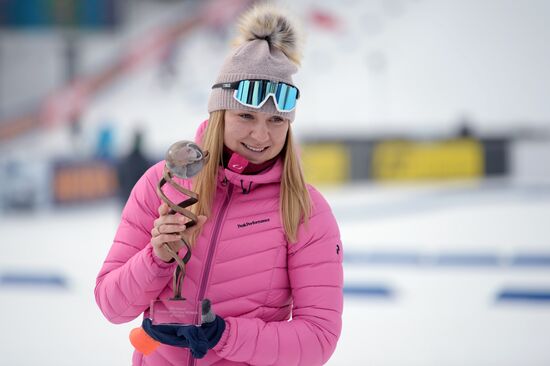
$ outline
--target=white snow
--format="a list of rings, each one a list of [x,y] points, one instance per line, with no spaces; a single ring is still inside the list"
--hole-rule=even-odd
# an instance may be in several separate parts
[[[444,366],[453,365],[550,365],[550,350],[547,346],[547,331],[550,327],[550,303],[511,304],[495,301],[499,291],[509,287],[549,291],[550,267],[519,267],[503,263],[497,266],[439,266],[429,262],[418,265],[403,265],[387,263],[350,263],[345,264],[345,285],[380,285],[390,288],[394,296],[386,298],[345,296],[343,336],[329,365],[349,365],[366,364],[376,366],[401,365]],[[119,218],[118,206],[113,202],[89,208],[4,216],[0,224],[3,252],[0,262],[0,275],[10,273],[60,276],[67,280],[67,287],[0,285],[1,312],[4,316],[0,342],[3,364],[16,365],[112,365],[129,363],[132,349],[128,339],[129,330],[139,324],[139,320],[123,325],[112,325],[103,318],[95,303],[93,292],[95,277],[110,246]],[[523,253],[550,255],[547,219],[550,215],[550,186],[534,194],[529,188],[502,184],[466,185],[381,186],[367,184],[323,190],[340,222],[346,256],[368,252],[421,253],[428,257],[443,254],[491,254],[504,258]]]

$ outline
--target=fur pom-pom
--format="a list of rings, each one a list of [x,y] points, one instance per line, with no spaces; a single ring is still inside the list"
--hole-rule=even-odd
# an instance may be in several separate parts
[[[239,35],[234,43],[238,46],[245,42],[257,39],[263,39],[269,42],[270,46],[280,49],[293,63],[300,66],[302,55],[302,45],[303,41],[298,22],[291,16],[280,8],[268,3],[260,3],[243,14],[239,21]]]

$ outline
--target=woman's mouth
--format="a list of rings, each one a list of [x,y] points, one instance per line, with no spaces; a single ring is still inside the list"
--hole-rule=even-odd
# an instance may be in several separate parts
[[[265,151],[270,146],[258,147],[252,146],[245,143],[242,143],[243,146],[249,150],[255,152],[259,153]]]

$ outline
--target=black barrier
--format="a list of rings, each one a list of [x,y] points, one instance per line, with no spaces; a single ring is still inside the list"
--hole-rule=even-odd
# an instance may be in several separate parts
[[[509,163],[510,140],[506,138],[483,138],[481,141],[483,147],[484,163],[484,176],[503,176],[509,174],[510,170]]]
[[[372,179],[372,167],[373,151],[375,147],[375,143],[372,141],[364,141],[355,140],[347,142],[349,149],[351,162],[350,163],[351,168],[350,171],[350,179],[353,181],[358,181]]]

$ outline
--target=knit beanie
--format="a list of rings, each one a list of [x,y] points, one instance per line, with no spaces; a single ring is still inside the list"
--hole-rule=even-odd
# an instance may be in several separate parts
[[[214,84],[251,79],[261,79],[279,82],[283,82],[294,85],[291,76],[297,72],[301,57],[299,32],[296,23],[280,9],[268,4],[264,3],[254,7],[243,15],[239,22],[239,36],[235,42],[235,46],[225,61]],[[233,96],[235,91],[221,88],[213,88],[211,92],[208,104],[208,112],[230,109],[238,109],[252,111],[259,111],[282,117],[294,121],[295,110],[288,112],[281,112],[277,110],[272,96],[258,109],[240,104]]]

